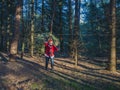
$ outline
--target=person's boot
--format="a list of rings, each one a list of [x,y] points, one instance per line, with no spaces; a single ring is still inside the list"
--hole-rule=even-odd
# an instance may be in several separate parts
[[[45,69],[46,70],[48,70],[48,64],[46,64]]]
[[[54,68],[53,64],[52,66],[51,64],[51,70],[55,69]]]
[[[49,69],[48,68],[48,61],[46,60],[45,66],[45,70]]]

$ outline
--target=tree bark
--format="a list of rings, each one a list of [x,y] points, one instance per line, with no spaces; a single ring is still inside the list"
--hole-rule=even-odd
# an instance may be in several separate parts
[[[110,71],[115,72],[116,70],[116,0],[110,0],[111,8],[111,26],[110,24],[111,28],[110,26],[111,34],[111,42],[110,55],[109,66],[108,66]]]
[[[74,56],[75,62],[75,66],[77,66],[78,62],[78,52],[79,38],[79,31],[80,17],[80,0],[75,0],[75,14],[74,27],[74,31],[75,37],[73,43],[74,41]]]
[[[41,31],[44,32],[44,0],[42,0],[42,16],[41,27]]]
[[[73,52],[72,48],[73,44],[72,42],[73,40],[73,36],[72,23],[72,2],[73,1],[69,0],[68,1],[69,6],[68,4],[69,12],[69,47],[68,45],[69,49],[69,52],[70,50],[69,54],[70,58],[72,56],[73,58]]]
[[[30,41],[31,39],[30,48],[30,54],[33,58],[34,52],[34,0],[32,0],[31,5],[32,3],[31,8],[31,32]]]
[[[22,27],[22,33],[21,31],[22,35],[21,34],[22,38],[21,36],[21,44],[22,42],[21,46],[22,45],[21,49],[22,47],[21,54],[21,59],[23,59],[25,48],[25,29],[23,16],[23,12],[24,11],[20,12],[22,13],[21,15]],[[23,11],[23,9],[24,8],[22,6],[22,9]],[[23,6],[23,3],[22,4],[22,5]]]
[[[63,46],[63,36],[62,23],[62,6],[63,2],[61,0],[59,3],[59,26],[60,38],[60,50],[62,54],[64,50],[62,49],[64,49]]]
[[[10,1],[8,1],[7,10],[8,10],[7,23],[7,31],[6,35],[7,43],[6,41],[7,46],[6,44],[7,48],[6,49],[8,53],[10,49],[10,33],[11,23],[10,25],[11,17],[11,12],[10,14],[11,5]]]
[[[18,50],[18,44],[20,32],[20,24],[21,14],[22,0],[18,0],[17,3],[15,13],[15,25],[14,23],[15,28],[14,32],[14,36],[11,43],[10,48],[10,56],[9,60],[12,61],[14,61]]]
[[[4,23],[4,19],[3,21],[4,17],[4,2],[5,4],[4,0],[2,0],[1,13],[1,26],[0,35],[1,33],[0,37],[1,41],[0,39],[0,50],[2,51],[3,50],[4,42],[4,33],[5,35],[4,28],[4,24],[3,26]]]
[[[53,32],[53,23],[55,15],[55,8],[56,4],[55,0],[52,0],[52,6],[51,4],[52,8],[52,12],[50,25],[50,34],[54,33]]]

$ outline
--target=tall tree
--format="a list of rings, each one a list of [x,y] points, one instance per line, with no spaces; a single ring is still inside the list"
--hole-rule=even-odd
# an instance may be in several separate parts
[[[44,12],[44,0],[42,0],[42,15],[41,26],[41,30],[43,33],[44,29],[44,15],[45,17]]]
[[[5,35],[4,30],[4,19],[3,21],[5,10],[4,6],[5,2],[6,1],[2,0],[1,9],[1,26],[0,35],[1,33],[0,38],[1,38],[0,45],[0,50],[3,50],[4,44],[4,33]]]
[[[68,0],[68,4],[69,16],[68,21],[69,19],[69,51],[70,49],[69,55],[73,54],[72,53],[72,46],[73,42],[72,44],[73,39],[72,26],[72,1],[70,0]]]
[[[52,10],[51,18],[50,27],[50,32],[52,35],[53,31],[53,24],[55,16],[55,11],[56,1],[54,0],[52,0],[51,6]]]
[[[110,0],[110,3],[106,4],[105,5],[103,0],[101,0],[102,5],[104,9],[104,12],[105,16],[108,26],[108,30],[110,30],[110,38],[109,36],[110,40],[109,38],[110,44],[110,51],[108,59],[108,62],[107,69],[114,72],[115,70],[116,72],[116,0]]]
[[[31,33],[30,38],[31,36],[30,41],[31,39],[30,48],[30,54],[33,58],[34,50],[34,0],[32,0],[31,3]]]
[[[75,37],[74,35],[74,42],[73,40],[74,46],[74,50],[73,48],[74,51],[74,55],[75,63],[76,67],[78,63],[78,52],[79,38],[79,31],[80,27],[79,29],[80,25],[79,27],[80,21],[80,0],[75,0],[75,15],[74,19],[75,17],[74,22],[74,33]]]
[[[21,14],[22,12],[21,17],[22,26],[21,39],[21,59],[23,59],[25,48],[25,28],[24,24],[23,11],[23,2],[22,4],[22,9]]]
[[[7,16],[7,31],[6,36],[7,42],[6,40],[6,45],[7,49],[6,47],[7,51],[8,52],[9,52],[10,42],[10,35],[11,23],[11,14],[13,13],[10,13],[10,9],[12,9],[11,6],[12,8],[12,4],[9,0],[7,3],[7,11],[8,9]]]
[[[64,1],[60,0],[59,5],[59,27],[60,39],[60,49],[62,53],[64,51],[63,48],[64,50],[63,45],[63,36],[62,23],[62,12],[63,2]]]
[[[15,27],[14,34],[10,47],[10,56],[9,60],[13,60],[15,57],[17,53],[18,49],[18,44],[20,32],[20,26],[21,12],[22,4],[22,0],[17,0],[15,11],[15,21],[14,25]]]
[[[111,22],[110,26],[111,34],[111,42],[110,55],[109,66],[109,70],[115,72],[116,70],[116,0],[110,0],[111,10]]]

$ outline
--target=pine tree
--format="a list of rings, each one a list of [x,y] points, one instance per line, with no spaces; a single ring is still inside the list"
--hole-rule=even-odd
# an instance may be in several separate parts
[[[16,6],[15,10],[16,8],[15,13],[15,20],[14,24],[15,28],[14,32],[14,36],[11,43],[10,48],[10,56],[9,60],[11,61],[15,61],[14,60],[18,51],[18,44],[20,32],[20,26],[21,12],[22,4],[22,0],[18,0],[16,4]]]
[[[30,54],[33,58],[34,50],[34,0],[32,0],[31,3],[31,33],[30,38],[31,36],[30,41],[31,39],[30,48]]]
[[[78,61],[78,53],[79,39],[79,31],[80,27],[79,29],[80,21],[80,0],[75,0],[75,10],[74,23],[74,42],[73,40],[74,45],[74,49],[72,50],[74,50],[74,54],[75,64],[77,67]]]
[[[110,55],[109,66],[109,70],[115,72],[116,70],[116,0],[110,0],[111,10],[111,22],[110,26],[111,34],[111,42]]]
[[[72,44],[73,38],[73,32],[72,27],[73,29],[72,22],[72,1],[70,0],[68,0],[68,8],[69,12],[68,10],[69,14],[69,19],[68,17],[69,23],[69,51],[70,49],[69,56],[70,54],[70,57],[73,52],[72,53],[72,48],[73,44],[72,46],[73,42]]]

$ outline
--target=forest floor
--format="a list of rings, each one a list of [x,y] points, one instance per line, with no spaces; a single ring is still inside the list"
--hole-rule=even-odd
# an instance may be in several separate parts
[[[115,73],[110,72],[106,70],[105,69],[105,63],[103,62],[104,60],[101,62],[97,60],[83,59],[79,60],[78,65],[76,68],[72,59],[68,58],[55,58],[55,65],[54,70],[50,70],[50,63],[49,65],[49,69],[47,70],[44,69],[45,64],[45,60],[43,57],[39,58],[35,57],[33,58],[25,56],[23,60],[18,57],[16,61],[8,62],[8,55],[4,53],[1,53],[0,56],[0,90],[120,90],[120,69]],[[118,60],[118,67],[120,64],[120,60]]]

